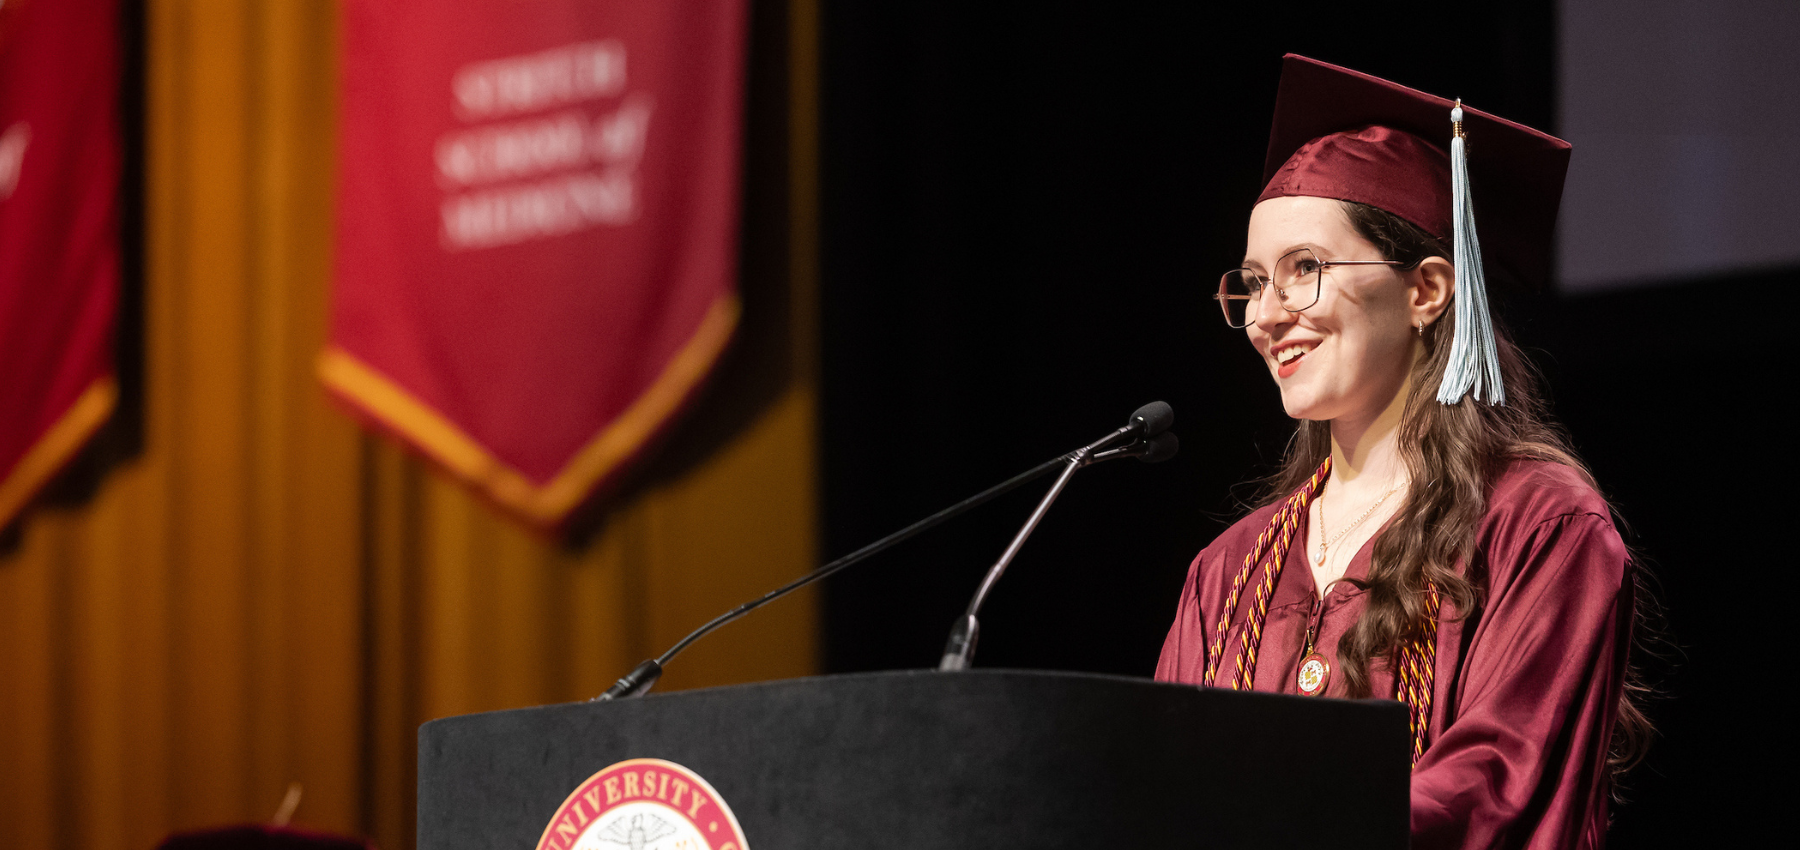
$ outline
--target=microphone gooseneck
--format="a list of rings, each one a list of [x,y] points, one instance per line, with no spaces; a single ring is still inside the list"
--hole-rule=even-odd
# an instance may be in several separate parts
[[[952,627],[938,668],[943,671],[964,670],[971,664],[979,635],[978,612],[994,586],[1077,470],[1090,464],[1120,457],[1138,457],[1146,462],[1154,463],[1171,458],[1179,447],[1175,434],[1166,433],[1174,418],[1172,407],[1158,400],[1139,408],[1123,427],[1092,443],[1065,456],[1064,469],[979,585],[964,614]],[[1106,451],[1101,450],[1128,436],[1135,437],[1135,442]]]
[[[967,613],[954,630],[943,664],[949,664],[952,648],[961,660],[960,666],[941,669],[962,669],[972,657],[979,625],[974,616],[991,587],[1077,468],[1120,457],[1135,457],[1152,464],[1173,456],[1178,445],[1173,434],[1164,432],[1173,424],[1173,410],[1164,402],[1153,402],[1136,410],[1127,424],[1088,446],[1054,458],[818,568],[813,571],[718,616],[692,632],[657,658],[645,660],[591,702],[625,699],[644,695],[658,682],[667,664],[691,644],[717,629],[784,595],[830,576],[1061,467],[1062,473],[1000,562],[992,568]],[[1100,451],[1128,437],[1133,441],[1106,451]]]
[[[592,701],[607,701],[638,696],[648,691],[660,677],[666,665],[695,641],[765,604],[862,561],[1050,472],[1066,462],[1070,455],[1064,455],[1050,460],[816,569],[809,573],[717,617],[690,633],[660,656],[643,662]]]

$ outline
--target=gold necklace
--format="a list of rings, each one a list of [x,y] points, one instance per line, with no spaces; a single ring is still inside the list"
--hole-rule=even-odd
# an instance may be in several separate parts
[[[1334,544],[1365,521],[1394,493],[1405,486],[1404,482],[1396,485],[1380,497],[1371,507],[1355,520],[1327,540],[1324,535],[1323,498],[1317,500],[1321,532],[1321,541],[1318,548],[1318,554],[1315,560],[1315,566],[1322,565],[1325,561],[1328,547]]]

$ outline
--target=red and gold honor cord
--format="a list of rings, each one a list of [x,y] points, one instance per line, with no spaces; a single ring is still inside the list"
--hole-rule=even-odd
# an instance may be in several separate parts
[[[1440,605],[1439,595],[1434,584],[1427,581],[1424,592],[1425,615],[1411,637],[1402,644],[1398,657],[1397,695],[1408,707],[1413,749],[1412,762],[1415,766],[1425,750],[1433,700],[1435,652]]]
[[[1259,563],[1266,561],[1251,610],[1244,621],[1244,634],[1235,661],[1231,686],[1235,691],[1252,689],[1258,649],[1272,591],[1280,575],[1299,520],[1329,477],[1331,461],[1328,457],[1308,480],[1278,508],[1244,560],[1225,601],[1223,614],[1206,656],[1203,684],[1214,687],[1222,663],[1226,641],[1245,586]],[[1428,581],[1425,588],[1425,617],[1419,628],[1403,643],[1399,651],[1396,697],[1408,705],[1413,747],[1412,761],[1415,765],[1426,747],[1431,712],[1437,626],[1440,604],[1436,587]]]

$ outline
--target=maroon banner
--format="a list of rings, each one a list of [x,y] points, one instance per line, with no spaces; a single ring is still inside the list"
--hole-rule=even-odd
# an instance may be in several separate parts
[[[732,335],[739,310],[735,289],[745,18],[745,0],[453,0],[349,0],[345,7],[336,263],[331,338],[319,368],[328,388],[372,424],[401,438],[493,500],[536,525],[552,528],[624,467],[690,398]]]
[[[116,398],[112,350],[120,261],[118,232],[121,149],[118,118],[120,66],[116,0],[6,0],[0,7],[0,527],[6,526],[109,416]]]

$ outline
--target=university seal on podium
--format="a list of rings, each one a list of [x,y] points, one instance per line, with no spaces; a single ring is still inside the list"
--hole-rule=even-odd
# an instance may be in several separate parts
[[[633,759],[609,765],[579,785],[558,808],[539,841],[536,850],[748,850],[740,827],[724,800],[703,778],[679,764],[657,759]]]

